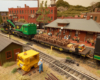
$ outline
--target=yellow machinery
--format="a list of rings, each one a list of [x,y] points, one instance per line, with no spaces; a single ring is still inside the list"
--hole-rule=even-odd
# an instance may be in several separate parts
[[[17,65],[22,69],[25,71],[28,71],[26,72],[30,71],[33,66],[36,68],[37,67],[38,67],[39,56],[39,52],[37,52],[33,50],[29,50],[25,52],[23,52],[18,54],[17,59]]]

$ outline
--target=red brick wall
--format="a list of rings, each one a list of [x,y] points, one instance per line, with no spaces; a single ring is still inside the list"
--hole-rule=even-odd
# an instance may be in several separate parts
[[[71,38],[73,38],[75,35],[76,31],[72,30],[71,34]]]
[[[66,30],[65,33],[65,35],[69,35],[69,30]],[[66,31],[67,31],[67,32],[66,33]]]
[[[50,29],[51,28],[47,28],[47,33],[49,33]]]
[[[78,33],[79,38],[80,36],[80,41],[84,41],[86,36],[86,32],[81,31],[79,32]]]
[[[29,15],[33,14],[35,14],[38,9],[38,8],[33,7],[29,8],[31,7],[28,7],[24,8],[9,8],[8,10],[9,14],[13,14],[12,13],[12,10],[14,14],[16,10],[16,12],[18,11],[18,13],[15,14],[17,14],[18,19],[16,18],[14,18],[14,21],[18,21],[16,20],[21,19],[21,16],[23,19],[23,16],[25,20],[30,23],[36,23],[36,17],[34,18],[29,18]],[[49,15],[47,16],[51,18],[52,16],[52,18],[51,22],[55,20],[56,18],[57,20],[57,12],[54,12],[58,10],[57,9],[56,7],[48,7],[50,10],[50,14],[47,14]],[[52,9],[53,13],[51,13],[51,11]],[[9,17],[10,19],[12,18],[10,17]],[[31,12],[32,9],[32,14]],[[33,12],[34,9],[34,13]],[[21,14],[20,12],[21,10]],[[23,10],[23,14],[22,12]],[[10,12],[11,10],[11,13]]]

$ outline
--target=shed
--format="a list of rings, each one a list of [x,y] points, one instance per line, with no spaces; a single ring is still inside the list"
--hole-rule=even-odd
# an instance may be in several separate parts
[[[17,57],[17,54],[21,52],[22,52],[23,48],[24,47],[20,44],[12,40],[7,38],[0,35],[0,66],[4,64],[6,62],[12,61],[16,61]]]

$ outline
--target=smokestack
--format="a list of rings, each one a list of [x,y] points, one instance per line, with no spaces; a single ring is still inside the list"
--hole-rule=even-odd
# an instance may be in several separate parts
[[[25,3],[25,7],[26,9],[26,5]]]
[[[90,18],[90,16],[87,16],[87,20],[91,19]]]
[[[64,16],[62,16],[62,19],[64,19]]]

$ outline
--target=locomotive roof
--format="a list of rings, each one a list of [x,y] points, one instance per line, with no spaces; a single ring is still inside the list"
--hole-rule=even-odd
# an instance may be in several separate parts
[[[27,52],[26,50],[26,55],[24,55],[24,52],[18,54],[18,56],[23,58],[24,59],[32,57],[39,54],[39,52],[32,50],[28,50]]]
[[[61,28],[61,26],[58,26],[58,22],[59,22],[63,20],[65,23],[65,21],[71,23],[69,25],[65,25],[63,29],[76,30],[84,31],[95,32],[100,32],[100,25],[92,19],[89,20],[85,19],[57,19],[47,25],[44,26],[46,27],[57,28]]]

